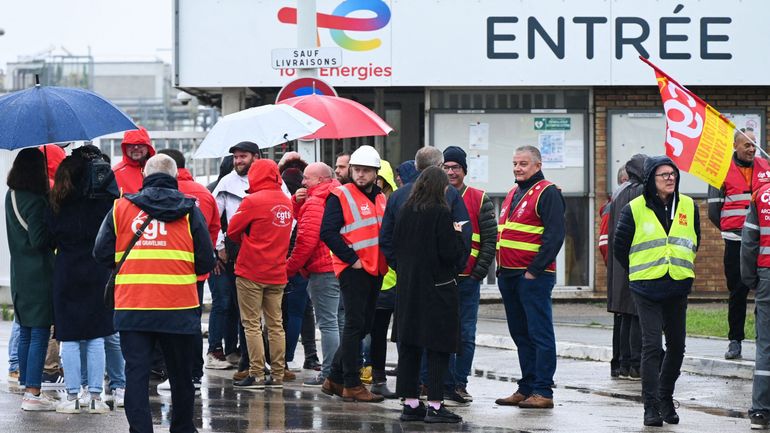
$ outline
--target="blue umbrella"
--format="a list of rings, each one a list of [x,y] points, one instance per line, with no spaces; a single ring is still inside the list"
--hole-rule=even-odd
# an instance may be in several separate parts
[[[43,87],[38,84],[33,88],[8,94],[0,97],[0,149],[16,149],[50,143],[89,140],[111,133],[138,129],[137,125],[124,113],[112,103],[95,93],[84,89],[56,87]]]

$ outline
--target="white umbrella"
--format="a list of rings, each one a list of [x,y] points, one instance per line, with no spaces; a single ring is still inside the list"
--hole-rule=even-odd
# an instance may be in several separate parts
[[[261,148],[268,148],[282,143],[309,135],[323,127],[323,123],[295,108],[284,104],[275,105],[271,104],[247,109],[222,117],[209,132],[193,156],[193,158],[216,158],[228,155],[230,147],[242,141],[250,141],[255,143]]]

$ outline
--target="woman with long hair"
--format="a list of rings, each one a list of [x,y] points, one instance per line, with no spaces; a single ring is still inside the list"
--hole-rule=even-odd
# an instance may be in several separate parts
[[[461,417],[447,410],[442,403],[443,397],[443,382],[448,366],[449,354],[457,352],[459,345],[459,327],[458,290],[456,280],[458,273],[457,264],[463,256],[462,222],[454,222],[445,194],[449,185],[447,176],[440,167],[428,167],[421,173],[414,186],[409,197],[400,210],[395,225],[393,241],[395,254],[398,260],[396,266],[398,293],[395,308],[395,327],[400,350],[397,371],[397,395],[405,399],[401,421],[424,421],[430,423],[455,423],[463,421]],[[428,408],[419,401],[419,376],[421,360],[424,349],[427,354],[428,378]]]
[[[102,159],[98,147],[87,145],[74,150],[73,154],[64,159],[56,172],[54,186],[50,194],[50,208],[47,219],[51,239],[57,250],[53,275],[53,300],[56,338],[61,342],[61,352],[67,396],[57,406],[56,411],[62,413],[80,413],[82,403],[90,413],[108,413],[110,409],[101,399],[105,369],[105,337],[114,334],[112,320],[113,310],[106,307],[103,299],[105,286],[110,274],[109,269],[97,265],[92,256],[93,246],[102,221],[111,208],[118,192],[112,172]],[[79,394],[82,383],[87,383],[87,390],[81,398]],[[85,360],[86,366],[81,370],[81,360]],[[81,371],[87,372],[86,378],[81,377]]]
[[[10,253],[11,281],[11,290],[16,320],[20,326],[18,353],[20,374],[20,385],[25,389],[21,407],[24,411],[50,411],[55,409],[55,401],[41,393],[42,374],[53,317],[51,280],[54,262],[53,251],[50,247],[45,218],[48,203],[46,195],[49,185],[44,154],[35,148],[27,148],[20,151],[13,163],[7,179],[8,191],[5,198],[6,227]]]

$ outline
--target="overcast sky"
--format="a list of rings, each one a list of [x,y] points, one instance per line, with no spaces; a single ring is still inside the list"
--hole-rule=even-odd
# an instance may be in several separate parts
[[[0,27],[6,34],[0,37],[0,68],[5,69],[6,63],[16,61],[19,56],[30,56],[55,47],[57,53],[63,54],[62,46],[73,55],[87,55],[89,49],[96,60],[150,60],[158,57],[170,63],[172,55],[173,5],[172,0],[132,0],[128,1],[98,0],[0,0]]]

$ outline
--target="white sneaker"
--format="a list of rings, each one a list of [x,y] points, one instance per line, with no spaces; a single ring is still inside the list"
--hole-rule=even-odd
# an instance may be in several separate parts
[[[80,391],[79,398],[80,406],[84,408],[88,407],[91,399],[91,395],[89,391],[87,386],[82,386],[81,389],[81,393]]]
[[[157,390],[164,390],[162,391],[170,390],[171,388],[169,379],[168,379],[163,382],[159,383],[157,386]]]
[[[88,408],[88,412],[92,414],[101,414],[110,412],[110,408],[105,402],[100,399],[91,399]]]
[[[52,411],[56,410],[56,402],[41,392],[40,395],[36,396],[29,392],[25,392],[23,397],[21,406],[22,410],[27,411]]]
[[[117,407],[124,407],[125,405],[125,389],[123,388],[116,388],[113,392],[112,397],[113,395],[114,406]]]
[[[81,409],[80,398],[76,397],[70,400],[67,396],[56,405],[56,412],[60,413],[75,414],[80,413]]]
[[[206,363],[205,367],[208,369],[213,369],[222,370],[231,368],[231,364],[229,362],[221,360],[216,358],[213,354],[209,353],[206,358]]]

